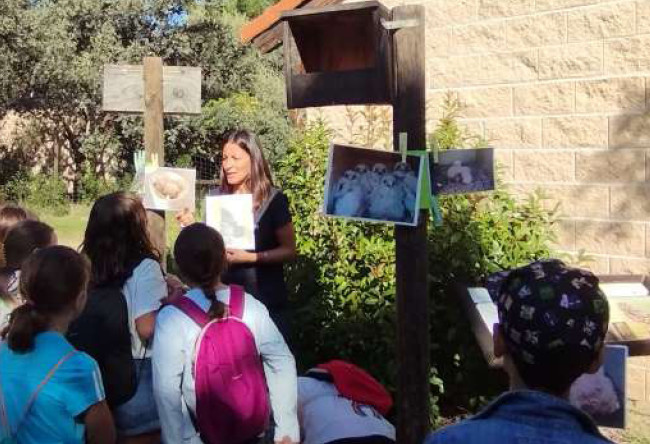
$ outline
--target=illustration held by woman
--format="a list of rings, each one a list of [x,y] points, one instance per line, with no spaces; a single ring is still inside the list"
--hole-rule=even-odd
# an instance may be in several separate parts
[[[115,408],[114,413],[117,429],[124,442],[158,442],[160,426],[153,396],[151,365],[151,342],[153,337],[157,311],[161,305],[161,300],[167,297],[167,285],[161,269],[159,252],[153,246],[148,233],[146,212],[139,198],[125,192],[117,192],[102,197],[96,201],[91,211],[81,251],[91,260],[91,288],[119,286],[126,301],[133,359],[137,375],[137,388],[131,399]]]
[[[287,304],[287,290],[283,272],[283,264],[294,259],[296,255],[296,247],[295,236],[287,197],[281,191],[274,187],[270,168],[253,133],[243,130],[230,132],[223,140],[221,162],[221,186],[212,194],[252,194],[255,214],[255,251],[227,249],[228,270],[223,275],[223,283],[242,285],[246,291],[264,303],[281,332],[286,336],[287,330],[287,321],[285,312]],[[182,225],[186,226],[195,221],[193,215],[185,210],[176,217]]]
[[[0,441],[23,443],[115,443],[115,433],[110,412],[105,401],[101,377],[96,362],[87,355],[74,349],[64,337],[69,324],[83,310],[89,266],[83,257],[68,247],[52,246],[34,252],[24,264],[20,284],[20,292],[25,298],[25,303],[13,311],[8,329],[0,346]]]
[[[192,289],[184,296],[161,309],[157,319],[153,358],[154,393],[161,421],[163,441],[169,443],[253,444],[259,442],[268,426],[270,405],[275,423],[274,438],[276,443],[299,443],[299,430],[297,414],[297,378],[294,358],[264,305],[238,287],[229,287],[222,284],[221,275],[224,269],[226,253],[221,235],[215,230],[201,223],[195,223],[181,231],[174,248],[174,257],[183,278]]]

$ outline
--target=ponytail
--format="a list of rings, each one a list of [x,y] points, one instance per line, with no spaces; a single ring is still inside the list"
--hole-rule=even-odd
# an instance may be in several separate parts
[[[226,308],[225,304],[218,300],[216,296],[216,292],[213,285],[202,285],[201,288],[206,298],[212,303],[208,312],[208,316],[212,319],[222,319],[225,315]]]
[[[48,329],[48,318],[39,313],[31,303],[27,303],[15,309],[10,316],[9,324],[3,333],[3,337],[7,340],[9,348],[13,351],[20,353],[24,353],[32,349],[35,336]]]

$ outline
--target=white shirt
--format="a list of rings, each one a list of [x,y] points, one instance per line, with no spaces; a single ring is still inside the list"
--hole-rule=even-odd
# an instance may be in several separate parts
[[[334,384],[308,377],[298,377],[299,407],[303,444],[323,444],[338,440],[349,438],[357,438],[377,435],[387,437],[395,441],[395,428],[372,407],[356,403],[340,395]]]
[[[122,290],[126,300],[129,320],[129,325],[132,341],[132,354],[135,359],[140,359],[151,356],[151,345],[145,352],[143,343],[136,329],[135,320],[144,315],[158,310],[161,306],[161,300],[168,296],[166,282],[159,263],[152,259],[146,258],[134,270],[132,275],[126,282]]]
[[[191,421],[187,408],[195,413],[196,403],[194,381],[192,370],[195,342],[202,328],[176,307],[169,306],[163,308],[157,316],[152,359],[154,392],[161,425],[163,442],[170,444],[186,443],[201,444],[201,440]],[[246,293],[242,320],[252,332],[263,363],[273,413],[276,424],[275,439],[280,440],[287,435],[295,442],[299,442],[299,428],[297,416],[297,378],[294,358],[277,328],[271,319],[265,306],[249,294]],[[185,295],[207,312],[211,304],[200,289],[193,289]],[[217,299],[227,305],[230,297],[229,290],[224,289],[217,292]]]

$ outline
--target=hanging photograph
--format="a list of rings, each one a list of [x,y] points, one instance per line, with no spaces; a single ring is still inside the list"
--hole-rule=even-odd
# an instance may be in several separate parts
[[[332,144],[330,148],[328,169],[325,186],[325,215],[348,218],[357,220],[414,226],[417,225],[419,209],[421,182],[425,163],[419,156],[408,156],[403,163],[401,153],[336,144]]]
[[[483,148],[481,149],[456,149],[439,151],[438,163],[434,163],[432,157],[429,162],[432,195],[438,195],[468,193],[495,190],[494,153],[493,148]]]
[[[192,169],[171,168],[163,167],[146,167],[144,177],[144,193],[143,200],[145,208],[154,210],[175,211],[186,209],[193,211],[195,210],[195,198],[196,170]]]
[[[616,345],[606,345],[604,352],[604,362],[598,371],[592,374],[583,374],[573,383],[570,389],[569,399],[572,404],[589,414],[599,427],[626,428],[626,363],[628,351],[626,346]]]
[[[234,249],[251,250],[255,250],[255,229],[252,194],[234,194],[230,195],[218,195],[206,197],[206,224],[216,229],[222,235],[226,247]]]

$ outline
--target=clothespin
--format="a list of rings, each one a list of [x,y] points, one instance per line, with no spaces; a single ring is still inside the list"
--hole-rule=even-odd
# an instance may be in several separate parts
[[[400,132],[399,135],[399,149],[401,153],[402,157],[402,163],[406,162],[407,156],[408,134],[404,132]]]
[[[442,222],[443,222],[441,210],[436,196],[431,196],[431,213],[433,217],[435,226],[442,226]]]
[[[432,137],[432,149],[434,165],[439,163],[439,145],[437,139],[434,137]]]

